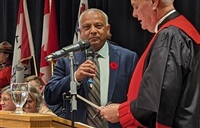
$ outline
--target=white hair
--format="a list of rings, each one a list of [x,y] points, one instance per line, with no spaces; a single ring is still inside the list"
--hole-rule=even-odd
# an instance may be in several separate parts
[[[81,21],[83,15],[87,12],[95,12],[96,11],[102,13],[105,19],[105,22],[107,26],[108,24],[108,18],[107,14],[102,11],[102,10],[95,8],[91,8],[89,9],[88,9],[81,13],[81,14],[78,20],[79,25],[80,25],[80,21]]]
[[[164,3],[166,5],[172,4],[174,1],[175,0],[161,0],[163,4]]]

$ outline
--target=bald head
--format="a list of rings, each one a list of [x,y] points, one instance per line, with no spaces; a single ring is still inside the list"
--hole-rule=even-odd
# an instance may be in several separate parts
[[[92,47],[93,47],[94,51],[97,51],[101,49],[105,43],[110,34],[110,26],[108,22],[108,17],[104,12],[100,10],[95,8],[92,8],[85,11],[80,15],[79,22],[79,28],[80,38],[89,42]]]
[[[101,13],[105,20],[106,25],[108,25],[108,17],[102,10],[94,8],[91,8],[86,10],[82,13],[81,14],[78,21],[80,26],[83,15],[87,14],[85,13],[97,12]]]

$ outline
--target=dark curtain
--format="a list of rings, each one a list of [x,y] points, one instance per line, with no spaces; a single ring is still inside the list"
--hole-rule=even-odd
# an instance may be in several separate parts
[[[136,19],[132,17],[132,8],[129,0],[88,0],[89,4],[89,8],[98,8],[103,10],[107,14],[109,18],[109,22],[111,25],[111,30],[112,36],[111,40],[115,42],[119,45],[134,51],[140,56],[145,48],[152,35],[148,32],[142,30],[140,24]],[[79,5],[80,0],[55,0],[58,25],[59,39],[59,47],[61,48],[68,45],[72,44],[75,27],[76,24]],[[0,43],[4,40],[8,41],[14,45],[15,34],[18,9],[19,0],[0,0],[0,18],[1,16],[0,25]],[[43,15],[44,4],[44,0],[27,0],[29,14],[34,44],[36,56],[36,61],[38,69],[39,70],[40,53],[40,49],[42,37]],[[197,29],[200,33],[200,0],[175,0],[175,6],[178,11],[182,14],[186,16]]]

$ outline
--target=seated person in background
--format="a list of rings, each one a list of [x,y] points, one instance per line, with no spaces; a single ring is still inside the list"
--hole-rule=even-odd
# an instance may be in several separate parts
[[[10,86],[8,86],[4,87],[1,91],[1,101],[0,99],[1,102],[0,103],[2,107],[2,110],[7,111],[15,111],[16,107],[13,101],[12,100]]]
[[[43,91],[44,83],[40,77],[33,75],[30,76],[25,78],[24,82],[29,82],[27,83],[33,86],[42,94],[43,94]]]
[[[41,93],[41,94],[43,98],[43,88],[45,87],[44,83],[41,78],[35,75],[31,75],[31,76],[26,77],[24,81],[25,82],[29,82],[27,83],[33,86]],[[49,105],[45,103],[46,106],[54,112],[52,113],[54,113],[59,116],[62,117],[64,117],[65,114],[62,110],[62,103],[55,105]]]
[[[9,85],[10,84],[11,74],[11,69],[12,53],[12,45],[6,41],[2,41],[4,42],[0,43],[0,90],[4,87]]]
[[[38,113],[42,114],[55,115],[56,117],[56,114],[55,114],[49,109],[45,106],[44,101],[41,94],[40,93],[34,86],[29,86],[29,93],[26,103],[24,105],[23,110],[28,113]]]

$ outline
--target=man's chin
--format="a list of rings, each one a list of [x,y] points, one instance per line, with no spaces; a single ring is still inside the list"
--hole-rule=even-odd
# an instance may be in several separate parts
[[[147,30],[147,28],[145,26],[141,25],[141,27],[143,30]]]
[[[149,32],[154,33],[154,31],[152,31],[149,29],[145,27],[142,27],[143,30],[147,30]]]

